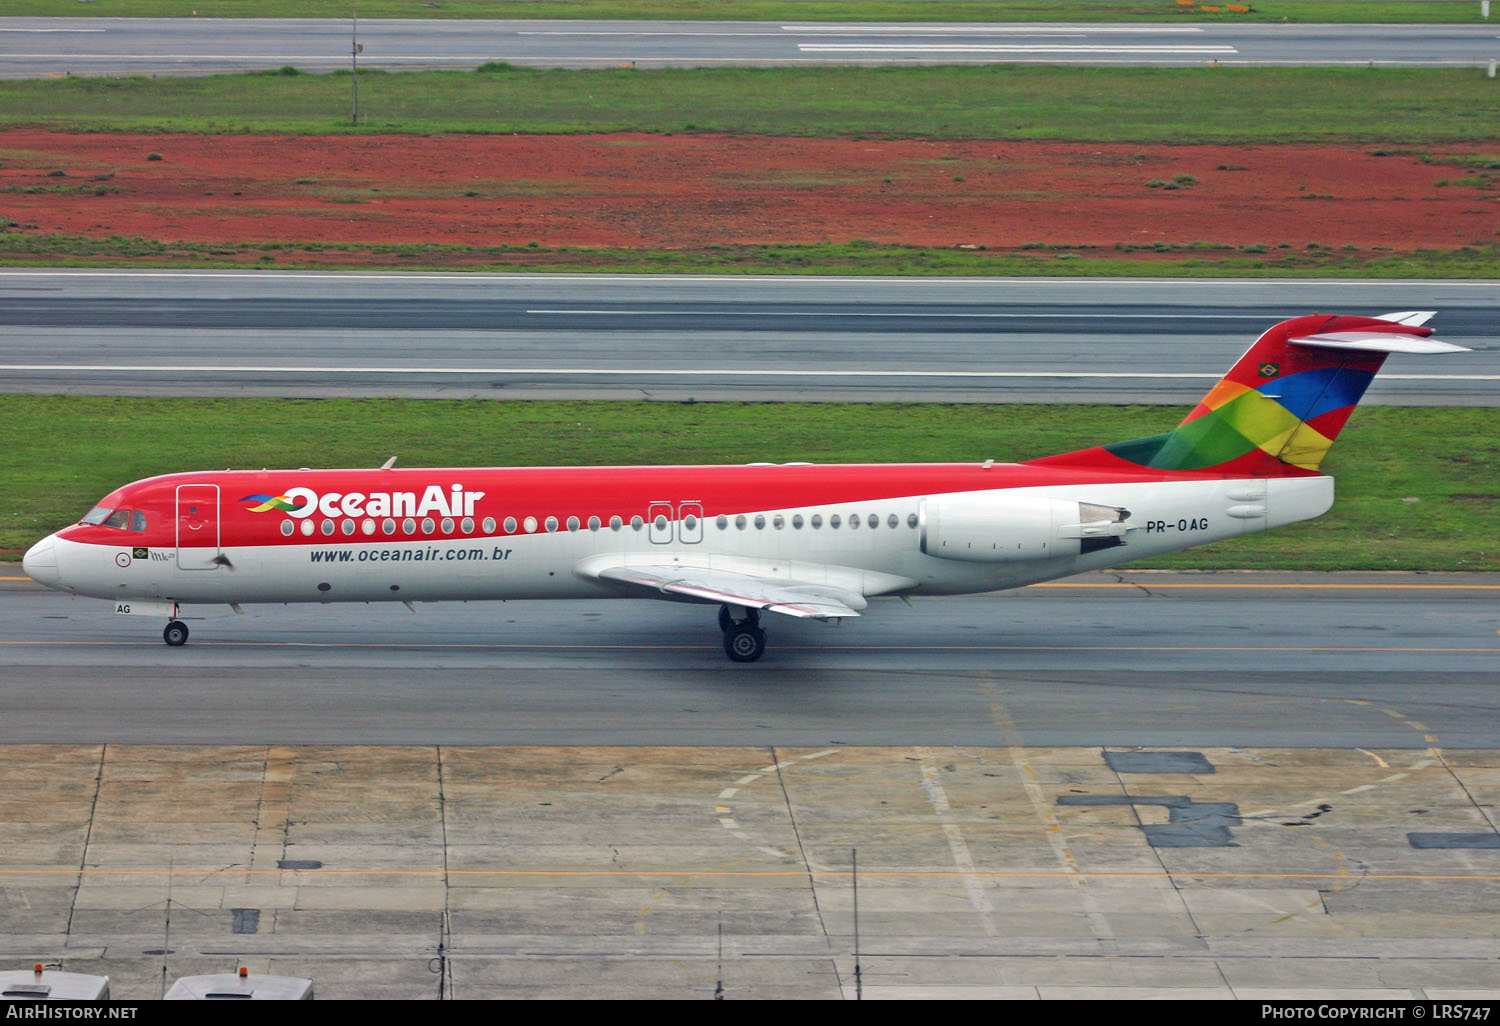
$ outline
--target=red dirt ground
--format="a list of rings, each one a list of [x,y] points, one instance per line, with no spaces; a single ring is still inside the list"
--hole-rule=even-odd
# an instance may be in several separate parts
[[[695,249],[710,244],[847,242],[855,239],[930,246],[1090,245],[1215,243],[1449,249],[1500,242],[1500,193],[1480,184],[1435,184],[1484,174],[1469,167],[1424,162],[1414,149],[1376,157],[1377,146],[1180,146],[1031,142],[811,139],[729,135],[479,136],[296,136],[65,134],[15,129],[0,132],[0,226],[9,218],[26,233],[137,236],[169,242],[334,242]],[[1500,143],[1434,147],[1434,158],[1498,154]],[[1181,174],[1197,180],[1173,191],[1146,185]]]

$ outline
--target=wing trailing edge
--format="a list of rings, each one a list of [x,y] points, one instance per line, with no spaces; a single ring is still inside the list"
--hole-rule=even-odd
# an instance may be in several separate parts
[[[773,580],[738,572],[683,566],[639,565],[611,565],[581,571],[586,576],[689,601],[730,605],[779,613],[793,617],[824,620],[858,616],[867,605],[865,597],[857,592],[835,586],[790,580]]]

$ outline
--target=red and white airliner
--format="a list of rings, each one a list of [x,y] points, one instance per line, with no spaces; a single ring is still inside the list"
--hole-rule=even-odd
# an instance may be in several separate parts
[[[1282,322],[1268,330],[1176,428],[1164,434],[1020,463],[397,469],[298,470],[178,473],[131,483],[107,495],[83,520],[40,541],[24,555],[24,571],[50,588],[113,600],[117,612],[168,618],[163,640],[178,647],[189,638],[179,608],[190,603],[337,602],[644,597],[718,605],[726,655],[735,661],[756,661],[766,649],[761,611],[826,621],[858,616],[871,598],[986,592],[1035,583],[1317,517],[1333,504],[1333,481],[1317,468],[1387,354],[1463,351],[1430,337],[1427,312],[1400,312],[1376,318],[1314,314]]]

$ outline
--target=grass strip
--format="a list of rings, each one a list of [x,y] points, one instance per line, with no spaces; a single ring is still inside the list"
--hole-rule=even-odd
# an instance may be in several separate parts
[[[119,266],[186,268],[364,269],[510,271],[564,273],[745,274],[940,276],[1376,278],[1500,278],[1500,246],[1398,252],[1329,245],[1294,247],[1286,242],[1237,246],[1202,243],[1098,246],[1058,246],[1031,243],[1018,248],[940,248],[891,245],[862,241],[839,244],[714,245],[678,250],[524,246],[470,246],[437,244],[375,245],[303,242],[238,244],[175,242],[120,236],[93,238],[6,231],[0,212],[0,266]]]
[[[1230,3],[1177,4],[1176,0],[850,0],[524,0],[362,0],[354,6],[339,0],[90,0],[64,12],[73,17],[348,18],[354,9],[361,19],[518,19],[721,20],[797,22],[820,21],[859,22],[896,21],[925,22],[1153,22],[1458,23],[1482,21],[1478,4],[1470,0],[1287,0],[1234,4],[1249,10],[1230,10]],[[0,16],[57,16],[61,13],[57,0],[0,0]]]
[[[756,461],[871,462],[1017,460],[1160,432],[1180,420],[1186,408],[1135,406],[570,402],[224,399],[3,396],[0,403],[8,444],[0,448],[0,475],[6,495],[0,554],[13,558],[44,534],[75,521],[113,487],[156,474],[193,469],[379,465],[394,453],[403,466],[532,465],[604,464],[735,463]],[[1138,564],[1175,568],[1497,570],[1500,558],[1500,409],[1372,407],[1356,411],[1324,468],[1339,479],[1339,499],[1332,512],[1317,521]]]
[[[1493,139],[1500,120],[1500,92],[1480,69],[1281,68],[1205,67],[1176,69],[1010,66],[866,68],[862,67],[543,70],[491,64],[476,71],[360,72],[361,123],[349,124],[350,73],[313,74],[295,71],[179,78],[81,78],[0,81],[0,127],[39,125],[61,130],[226,133],[552,133],[717,131],[815,137],[905,137],[1243,144],[1318,141],[1426,144]]]

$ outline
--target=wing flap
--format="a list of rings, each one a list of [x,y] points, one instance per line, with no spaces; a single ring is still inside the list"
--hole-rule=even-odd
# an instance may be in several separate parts
[[[591,575],[600,579],[695,601],[727,604],[770,611],[799,618],[829,619],[858,616],[867,603],[863,595],[845,589],[796,581],[774,580],[734,572],[693,567],[616,565],[590,570]]]

